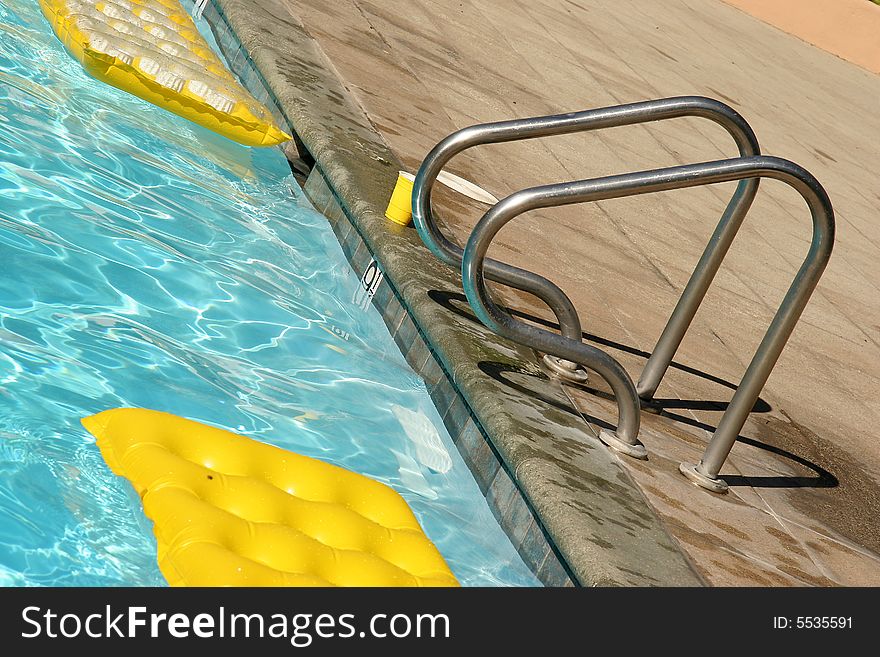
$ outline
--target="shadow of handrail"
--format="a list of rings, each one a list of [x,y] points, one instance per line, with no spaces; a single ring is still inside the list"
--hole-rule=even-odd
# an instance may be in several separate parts
[[[730,405],[728,401],[714,400],[662,398],[653,398],[649,400],[642,400],[643,410],[674,408],[697,410],[724,411]],[[437,290],[429,290],[427,294],[429,298],[449,311],[466,320],[482,325],[474,314],[463,293]],[[581,335],[584,342],[593,343],[648,360],[651,353],[644,350],[584,331]],[[673,360],[668,367],[735,391],[737,384],[713,374]],[[551,321],[517,309],[505,307],[505,310],[515,317],[553,329],[558,329],[558,325]],[[759,396],[752,409],[751,413],[766,413],[772,410],[772,406]],[[576,382],[574,386],[587,387],[583,384]],[[452,301],[459,301],[463,306],[458,306]]]
[[[616,447],[615,441],[633,444],[638,428],[638,406],[634,412],[628,376],[617,361],[583,343],[518,320],[492,300],[485,285],[483,273],[486,253],[492,240],[507,223],[531,210],[763,177],[776,179],[789,185],[803,197],[810,211],[813,227],[810,249],[754,355],[700,462],[696,464],[681,463],[680,471],[697,485],[715,492],[724,492],[728,487],[718,474],[829,260],[834,242],[834,213],[826,192],[813,175],[795,163],[776,157],[756,156],[674,167],[536,187],[517,192],[502,200],[487,212],[473,230],[464,251],[462,262],[462,280],[465,294],[479,320],[498,334],[538,350],[584,365],[600,374],[611,386],[618,403],[618,424],[616,432],[600,431],[600,439]],[[715,272],[695,272],[695,276],[711,277]],[[673,325],[671,319],[663,334]]]

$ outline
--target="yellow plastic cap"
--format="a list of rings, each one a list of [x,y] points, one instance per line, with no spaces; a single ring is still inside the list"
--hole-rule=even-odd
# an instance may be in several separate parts
[[[400,170],[397,181],[385,213],[386,217],[394,222],[404,226],[410,223],[412,216],[412,194],[413,190],[414,176],[408,173]]]

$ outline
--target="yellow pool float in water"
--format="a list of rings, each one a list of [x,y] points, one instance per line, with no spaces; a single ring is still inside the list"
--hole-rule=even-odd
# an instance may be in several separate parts
[[[154,523],[160,569],[172,586],[457,586],[456,579],[402,497],[390,487],[351,471],[222,430],[162,412],[121,407],[82,419],[83,426],[94,435],[103,456],[113,472],[128,479],[142,498],[145,513]]]
[[[199,33],[192,19],[177,0],[40,0],[41,9],[61,42],[92,76],[238,142],[250,146],[273,146],[292,138],[276,126],[268,109],[254,98],[240,85]]]

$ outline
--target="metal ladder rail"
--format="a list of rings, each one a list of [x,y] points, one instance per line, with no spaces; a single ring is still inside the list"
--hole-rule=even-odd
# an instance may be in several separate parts
[[[680,471],[697,485],[714,492],[725,492],[728,486],[718,475],[758,397],[826,266],[833,247],[835,225],[833,208],[825,190],[812,174],[795,163],[776,157],[756,156],[674,167],[537,187],[516,192],[501,201],[486,213],[473,230],[463,254],[462,277],[466,296],[479,319],[491,329],[508,338],[548,353],[593,367],[593,354],[584,349],[584,344],[517,320],[491,300],[484,281],[485,257],[491,241],[502,227],[516,217],[530,210],[603,200],[738,180],[773,178],[788,184],[801,194],[810,210],[813,226],[811,245],[805,258],[754,355],[699,464],[680,464]],[[619,413],[617,435],[602,431],[599,437],[615,447],[618,440],[632,440],[632,411],[628,394],[623,400],[615,387]]]
[[[413,193],[413,221],[422,240],[435,256],[452,267],[460,268],[463,250],[440,231],[435,222],[431,202],[431,193],[437,177],[449,160],[463,151],[479,145],[501,143],[686,117],[707,118],[722,126],[733,138],[741,156],[754,156],[760,153],[757,138],[748,123],[734,109],[719,101],[701,96],[686,96],[633,103],[572,113],[475,125],[455,132],[437,144],[425,158],[415,178]],[[745,180],[738,186],[664,330],[639,382],[639,392],[649,399],[656,390],[736,234],[757,192],[758,180]],[[560,288],[543,276],[488,258],[485,263],[486,278],[531,293],[545,302],[556,316],[562,336],[581,341],[581,323],[574,305]],[[574,363],[562,359],[555,368],[553,360],[544,359],[563,379],[580,380],[573,369]]]

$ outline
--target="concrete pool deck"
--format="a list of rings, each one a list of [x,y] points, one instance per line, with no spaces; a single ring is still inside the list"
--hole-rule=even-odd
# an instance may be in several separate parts
[[[399,293],[575,576],[581,584],[697,584],[701,579],[720,585],[880,584],[878,512],[880,352],[880,229],[874,220],[880,201],[873,183],[880,157],[863,136],[880,133],[880,118],[874,109],[880,78],[720,3],[572,2],[411,1],[404,16],[384,3],[347,0],[324,2],[219,0],[228,17],[365,240]],[[714,496],[694,488],[676,472],[679,459],[697,459],[807,246],[809,221],[793,194],[772,183],[763,185],[758,199],[659,394],[665,400],[661,415],[644,414],[643,439],[651,456],[647,463],[619,459],[595,440],[595,427],[615,422],[614,409],[598,391],[557,384],[541,376],[529,351],[495,338],[475,323],[461,297],[458,277],[429,256],[412,230],[394,227],[381,216],[400,162],[414,171],[430,147],[451,131],[478,122],[551,113],[682,94],[704,94],[729,102],[753,124],[765,152],[793,159],[813,171],[829,191],[838,213],[838,242],[831,264],[722,474],[732,483],[731,495]],[[588,340],[605,347],[636,377],[730,193],[724,186],[536,213],[504,229],[493,256],[548,275],[571,295],[583,315]],[[492,147],[460,155],[452,170],[501,196],[532,184],[723,157],[733,150],[710,125],[682,121],[553,140]],[[440,198],[441,218],[460,241],[465,238],[481,210],[449,196]],[[546,322],[546,311],[530,299],[499,289],[507,304]]]

